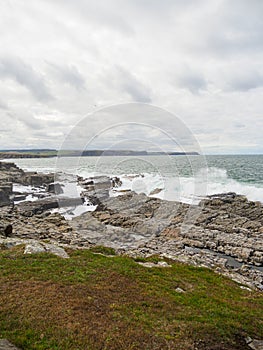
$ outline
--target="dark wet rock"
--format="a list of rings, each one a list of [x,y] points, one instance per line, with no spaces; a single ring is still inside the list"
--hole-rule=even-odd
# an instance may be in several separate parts
[[[75,207],[83,204],[84,203],[84,199],[83,197],[71,198],[63,197],[59,197],[58,199],[58,203],[60,208],[67,207]]]
[[[17,202],[26,200],[28,194],[14,194],[13,199],[14,202]]]
[[[11,201],[10,195],[11,196],[13,190],[13,186],[12,182],[9,182],[10,178],[5,178],[5,176],[3,177],[0,176],[0,206],[2,206],[9,205]],[[0,173],[2,176],[3,174]]]
[[[38,187],[45,186],[53,182],[54,182],[54,174],[44,174],[33,172],[27,172],[23,174],[25,175],[17,182],[25,185],[35,186]]]
[[[0,207],[5,206],[10,204],[10,198],[9,194],[4,191],[5,190],[0,189]]]
[[[10,196],[12,194],[13,188],[13,184],[9,182],[7,182],[5,183],[0,185],[0,190],[4,192],[8,195]]]
[[[112,179],[111,177],[112,187],[115,188],[120,187],[122,184],[122,182],[119,177],[113,177]]]
[[[57,197],[47,197],[49,198],[40,199],[36,201],[27,201],[17,204],[17,210],[24,216],[31,216],[42,213],[49,210],[54,209],[66,207],[78,206],[83,204],[83,199],[81,198],[77,198]]]
[[[162,190],[161,188],[157,188],[153,190],[149,193],[150,196],[153,195],[160,193]]]
[[[63,193],[63,185],[62,185],[59,183],[52,183],[47,185],[46,191],[50,193],[56,194],[58,195]]]
[[[9,224],[4,228],[4,232],[3,230],[5,236],[7,237],[11,237],[12,236],[13,228],[11,224]]]
[[[26,201],[18,204],[17,207],[18,212],[22,215],[25,216],[29,217],[34,215],[37,214],[43,213],[43,212],[48,210],[57,208],[59,207],[58,200],[55,198],[45,198],[47,199],[43,199],[35,201]]]

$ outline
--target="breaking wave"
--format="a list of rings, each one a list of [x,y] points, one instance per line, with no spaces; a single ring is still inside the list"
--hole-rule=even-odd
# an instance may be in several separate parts
[[[250,184],[240,182],[229,177],[226,170],[220,168],[212,167],[210,168],[200,170],[196,177],[185,177],[181,176],[177,178],[169,176],[161,177],[163,176],[148,173],[142,174],[128,174],[120,176],[123,183],[119,189],[124,190],[132,190],[138,193],[142,192],[148,195],[159,198],[169,200],[178,200],[187,203],[195,203],[199,201],[201,197],[214,194],[232,192],[246,196],[250,200],[263,202],[263,189],[262,185]]]
[[[162,168],[162,172],[157,172],[153,173],[150,168],[143,169],[136,166],[132,169],[133,174],[129,173],[130,167],[122,168],[116,173],[112,173],[112,168],[103,165],[109,163],[112,157],[104,157],[101,169],[96,168],[96,157],[82,157],[82,163],[77,168],[73,166],[73,161],[69,158],[65,158],[65,171],[69,173],[76,174],[85,177],[97,175],[108,175],[119,176],[124,184],[117,190],[125,190],[129,189],[138,193],[142,192],[151,196],[169,200],[177,200],[188,203],[193,203],[199,201],[202,196],[221,193],[234,192],[238,194],[244,195],[250,200],[263,202],[263,184],[260,173],[257,180],[252,183],[247,182],[247,178],[239,176],[237,180],[228,175],[228,171],[221,163],[221,167],[210,166],[206,169],[202,169],[197,172],[196,176],[186,175],[179,172],[173,164],[169,160],[165,169]],[[16,164],[26,170],[48,172],[53,172],[56,170],[55,165],[55,159],[15,159]],[[258,170],[249,163],[245,166],[253,173],[253,177],[256,179]],[[237,162],[235,164],[233,159],[228,168],[232,165],[236,165],[236,169],[238,175],[242,174]],[[162,158],[156,158],[154,165],[156,170]],[[109,171],[102,172],[102,170],[109,169]],[[182,158],[177,159],[178,163]],[[145,161],[144,165],[148,165]]]

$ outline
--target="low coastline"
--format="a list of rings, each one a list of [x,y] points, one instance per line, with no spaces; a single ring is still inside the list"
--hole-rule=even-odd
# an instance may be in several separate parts
[[[3,159],[36,158],[41,158],[64,157],[84,157],[113,156],[160,156],[164,155],[175,156],[196,156],[200,154],[194,151],[192,152],[153,152],[143,151],[121,150],[87,150],[83,151],[77,150],[51,150],[47,149],[39,150],[31,149],[33,150],[8,150],[4,151],[0,150],[0,160]]]

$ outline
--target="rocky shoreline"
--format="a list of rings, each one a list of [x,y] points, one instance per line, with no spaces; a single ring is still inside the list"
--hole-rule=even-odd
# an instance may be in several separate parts
[[[54,174],[44,174],[25,172],[12,163],[0,162],[0,247],[8,248],[20,244],[25,244],[25,253],[51,252],[66,259],[67,254],[64,248],[87,249],[95,245],[113,247],[118,254],[124,254],[134,257],[145,257],[156,255],[196,266],[203,266],[229,277],[247,287],[263,290],[263,205],[259,202],[248,201],[246,197],[232,193],[209,196],[201,201],[197,207],[178,202],[167,201],[128,191],[120,192],[117,188],[122,184],[118,178],[98,177],[89,179],[77,178],[77,183],[82,189],[79,197],[70,198],[63,195],[63,183],[54,183]],[[94,211],[88,211],[67,221],[57,210],[62,207],[69,208],[84,205],[96,206]],[[28,189],[23,192],[15,190],[16,183]],[[31,200],[27,201],[30,194]]]

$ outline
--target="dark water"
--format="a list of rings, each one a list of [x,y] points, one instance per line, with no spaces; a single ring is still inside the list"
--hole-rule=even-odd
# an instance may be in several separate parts
[[[214,156],[206,156],[207,163],[209,167],[214,167],[224,169],[226,169],[228,177],[232,178],[238,181],[248,183],[255,184],[259,184],[263,185],[263,155],[228,155],[222,156],[220,155]]]

